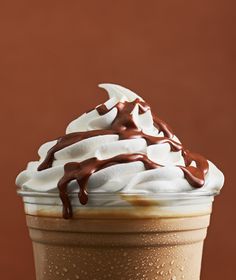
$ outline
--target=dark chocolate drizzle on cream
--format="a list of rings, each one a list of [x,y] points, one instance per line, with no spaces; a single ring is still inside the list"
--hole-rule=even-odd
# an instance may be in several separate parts
[[[182,145],[172,139],[174,134],[168,125],[164,121],[153,115],[154,125],[158,128],[159,132],[163,132],[164,136],[163,137],[147,135],[138,128],[135,123],[131,114],[137,104],[139,108],[139,114],[143,114],[151,108],[143,101],[137,99],[132,102],[120,102],[109,109],[103,104],[97,107],[96,109],[99,115],[103,115],[115,108],[117,109],[117,115],[111,125],[110,129],[104,130],[95,130],[71,133],[59,138],[57,142],[48,152],[46,157],[43,162],[39,165],[38,170],[39,171],[52,167],[55,153],[60,150],[82,140],[101,135],[118,135],[119,140],[127,139],[142,138],[146,140],[147,145],[168,143],[170,146],[172,151],[182,151],[182,155],[185,161],[185,166],[178,166],[183,172],[186,179],[193,187],[198,188],[204,185],[206,175],[209,167],[206,159],[200,155],[196,154],[184,149]],[[115,164],[125,163],[137,161],[142,161],[146,169],[152,169],[162,167],[162,166],[148,159],[146,155],[138,153],[133,154],[123,154],[104,160],[100,160],[96,158],[92,158],[81,162],[70,162],[64,165],[64,175],[58,183],[58,187],[63,205],[63,217],[67,219],[72,217],[72,208],[68,194],[67,189],[68,184],[73,180],[77,180],[80,188],[79,197],[81,204],[86,204],[88,200],[88,194],[86,188],[89,177],[95,172],[102,169]],[[196,167],[190,166],[193,160],[196,164]]]
[[[71,205],[70,200],[67,193],[67,184],[73,180],[77,180],[80,187],[80,191],[78,195],[81,204],[85,205],[88,200],[88,194],[86,190],[86,186],[89,178],[94,172],[115,164],[126,163],[137,161],[142,161],[146,169],[153,169],[161,166],[149,160],[147,156],[143,154],[135,153],[137,154],[124,154],[120,155],[104,160],[99,160],[96,158],[91,158],[79,163],[77,162],[72,162],[65,164],[64,170],[65,170],[64,176],[59,180],[58,186],[60,193],[60,197],[63,203],[63,218],[72,218],[72,209]]]

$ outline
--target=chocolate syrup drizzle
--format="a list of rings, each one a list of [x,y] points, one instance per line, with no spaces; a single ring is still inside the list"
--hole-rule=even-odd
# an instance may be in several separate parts
[[[146,169],[153,169],[161,166],[157,164],[148,159],[148,157],[144,154],[134,153],[136,154],[124,154],[120,155],[104,160],[99,160],[96,158],[91,158],[79,163],[75,162],[66,163],[64,168],[65,172],[64,176],[59,180],[58,186],[60,193],[60,197],[63,203],[63,218],[72,218],[72,209],[71,205],[70,200],[67,194],[67,187],[68,183],[76,179],[80,187],[80,191],[78,195],[81,204],[85,205],[88,200],[88,194],[86,190],[86,186],[90,175],[97,171],[105,168],[112,165],[122,163],[127,163],[137,161],[142,161]]]
[[[196,154],[184,149],[182,145],[172,139],[174,134],[168,125],[164,121],[153,115],[154,125],[158,128],[159,132],[163,132],[164,137],[154,136],[148,135],[138,129],[131,114],[137,104],[139,108],[139,114],[143,114],[151,108],[143,101],[137,99],[132,102],[120,102],[109,109],[103,104],[97,107],[96,109],[99,115],[103,115],[115,108],[117,109],[117,115],[111,125],[111,128],[106,130],[96,130],[81,132],[77,132],[68,134],[59,138],[56,144],[49,150],[45,159],[38,167],[38,171],[40,171],[52,167],[55,153],[60,150],[82,140],[101,135],[118,135],[119,140],[127,139],[142,138],[146,140],[147,145],[168,143],[171,147],[171,151],[182,151],[182,155],[186,166],[179,166],[183,172],[186,179],[192,186],[198,188],[204,185],[204,178],[208,171],[209,166],[207,160],[200,155]],[[67,189],[68,184],[73,180],[77,180],[80,188],[79,197],[81,204],[86,204],[88,200],[88,194],[86,190],[88,179],[94,172],[115,164],[142,161],[146,169],[152,169],[162,167],[162,165],[157,164],[147,158],[146,154],[136,153],[134,154],[123,154],[104,160],[100,160],[96,158],[92,158],[81,162],[71,162],[64,165],[64,176],[58,181],[58,187],[63,205],[63,217],[67,219],[72,217],[72,208],[68,194]],[[196,167],[189,165],[195,160]]]

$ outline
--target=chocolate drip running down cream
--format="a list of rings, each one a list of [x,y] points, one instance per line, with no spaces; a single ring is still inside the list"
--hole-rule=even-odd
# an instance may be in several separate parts
[[[38,168],[39,171],[49,168],[52,166],[54,159],[54,154],[58,151],[73,144],[88,138],[101,135],[118,135],[120,140],[128,139],[141,138],[146,139],[147,145],[168,143],[170,146],[172,151],[182,151],[182,155],[185,161],[185,166],[178,166],[183,172],[186,179],[193,187],[198,188],[204,185],[206,175],[209,167],[206,159],[199,155],[185,150],[181,144],[173,140],[173,133],[166,123],[161,120],[157,117],[153,116],[154,122],[159,131],[164,133],[164,137],[161,137],[148,135],[138,129],[131,114],[137,104],[139,107],[139,114],[143,114],[150,108],[147,104],[139,99],[137,99],[132,102],[120,102],[118,103],[110,109],[109,109],[103,104],[96,108],[99,115],[103,115],[115,108],[117,109],[117,115],[111,125],[110,129],[104,130],[95,130],[80,132],[76,132],[68,134],[58,139],[57,143],[49,150],[45,159]],[[68,198],[67,187],[72,180],[77,180],[80,188],[79,197],[81,204],[86,204],[88,200],[88,196],[86,188],[89,177],[95,172],[111,165],[130,162],[139,161],[143,162],[146,169],[152,169],[162,167],[162,165],[157,164],[147,158],[147,155],[137,153],[133,154],[124,154],[104,160],[100,160],[96,158],[92,158],[81,162],[71,162],[64,165],[64,175],[58,183],[58,187],[63,205],[63,218],[72,218],[72,209],[69,197]],[[197,167],[190,166],[193,160],[195,162]]]
[[[64,166],[65,171],[64,175],[58,183],[58,187],[60,192],[60,196],[63,203],[63,218],[72,218],[72,209],[71,204],[69,198],[67,194],[67,187],[68,183],[76,179],[80,187],[79,198],[82,205],[86,204],[88,200],[88,195],[86,190],[86,186],[90,175],[97,171],[112,165],[120,163],[125,163],[137,161],[142,161],[146,169],[153,169],[161,166],[149,160],[147,156],[143,154],[123,154],[104,160],[99,160],[96,158],[92,158],[79,163],[74,162],[68,163]]]

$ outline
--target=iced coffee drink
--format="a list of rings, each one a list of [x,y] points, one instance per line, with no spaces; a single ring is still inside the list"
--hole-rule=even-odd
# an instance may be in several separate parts
[[[224,177],[215,165],[200,155],[187,150],[166,123],[152,113],[150,108],[144,100],[133,92],[120,86],[111,84],[99,85],[108,91],[109,100],[91,110],[69,124],[65,135],[43,145],[39,149],[39,161],[29,163],[26,169],[18,175],[16,182],[19,187],[18,192],[23,198],[27,223],[33,247],[37,280],[84,279],[151,280],[155,279],[172,280],[178,279],[199,280],[203,245],[209,223],[213,199],[223,185]]]

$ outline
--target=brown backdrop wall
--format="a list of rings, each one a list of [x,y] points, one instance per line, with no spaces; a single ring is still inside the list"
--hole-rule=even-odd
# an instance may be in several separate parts
[[[150,103],[155,111],[172,126],[186,146],[205,155],[220,166],[226,176],[226,184],[221,196],[216,199],[212,221],[204,251],[202,279],[234,279],[234,271],[236,252],[235,202],[236,190],[234,183],[235,170],[233,149],[234,139],[234,92],[235,88],[234,77],[235,22],[233,1],[212,1],[208,0],[192,1],[175,0],[171,1],[107,1],[54,1],[22,1],[2,0],[0,4],[0,72],[1,116],[1,177],[2,181],[1,194],[0,267],[1,279],[13,280],[17,279],[34,280],[34,274],[31,245],[25,224],[22,204],[15,192],[14,180],[17,173],[24,168],[28,160],[37,159],[37,149],[44,142],[63,134],[68,122],[90,108],[106,100],[105,93],[95,87],[99,82],[110,82],[119,83],[137,91]]]

